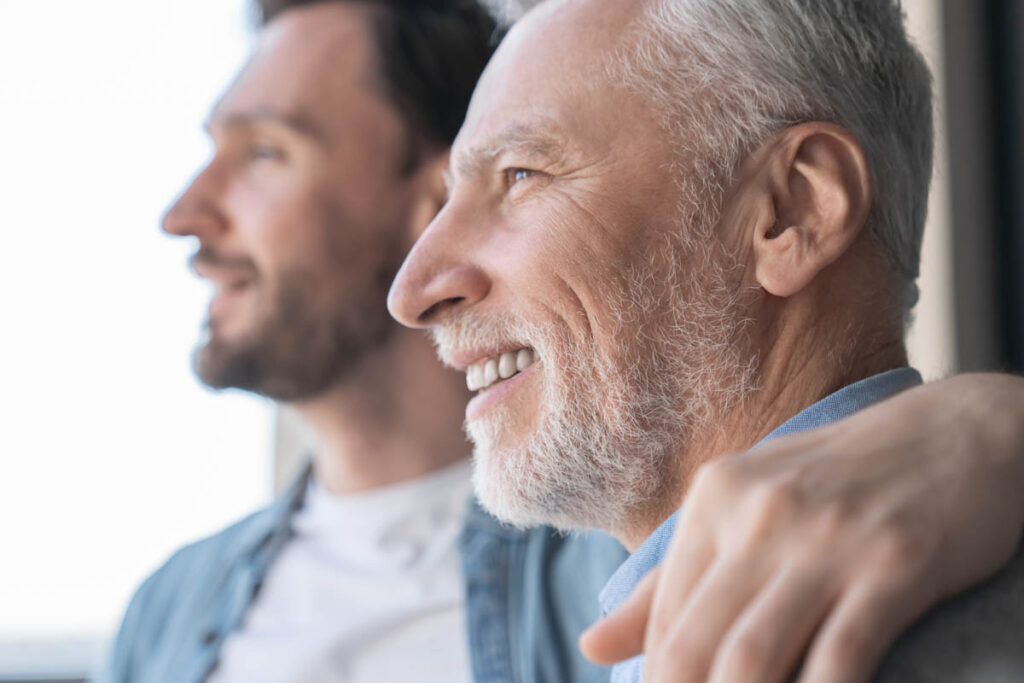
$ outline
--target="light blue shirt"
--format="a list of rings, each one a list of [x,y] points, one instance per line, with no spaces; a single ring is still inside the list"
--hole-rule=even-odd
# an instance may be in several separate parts
[[[757,445],[776,437],[802,432],[834,422],[907,389],[923,383],[918,371],[908,368],[901,368],[876,375],[850,385],[826,397],[797,414],[774,430]],[[666,553],[675,530],[678,511],[658,527],[631,555],[613,575],[601,592],[599,598],[602,612],[606,614],[622,604],[644,576],[661,562]],[[639,656],[615,666],[612,673],[612,683],[640,683],[643,669],[643,657]]]

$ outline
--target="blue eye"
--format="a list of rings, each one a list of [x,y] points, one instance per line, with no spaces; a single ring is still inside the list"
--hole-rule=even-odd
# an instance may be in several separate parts
[[[535,175],[537,172],[533,170],[521,168],[510,168],[505,171],[508,186],[510,187],[521,181],[525,180]]]
[[[255,161],[262,161],[264,160],[275,161],[283,159],[283,152],[278,148],[267,145],[258,145],[254,144],[249,146],[246,150],[246,156],[248,160]]]

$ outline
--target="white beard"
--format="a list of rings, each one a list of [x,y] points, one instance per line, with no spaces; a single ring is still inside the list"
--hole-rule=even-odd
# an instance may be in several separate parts
[[[684,293],[693,290],[694,282],[668,286],[653,267],[627,277],[622,290],[602,293],[616,324],[612,332],[619,358],[600,358],[593,348],[582,348],[568,335],[552,331],[553,326],[527,325],[517,320],[478,320],[468,315],[433,330],[442,358],[454,347],[498,345],[512,341],[533,348],[540,359],[535,380],[543,383],[538,425],[522,444],[509,443],[514,418],[508,405],[497,405],[465,426],[474,444],[474,487],[481,504],[502,521],[519,526],[549,524],[565,530],[591,528],[613,531],[626,528],[635,517],[657,504],[679,466],[673,457],[713,410],[739,397],[750,384],[749,365],[742,364],[734,342],[739,328],[735,295],[721,296],[727,289],[724,269],[717,269],[710,289],[707,270],[700,279],[708,300],[696,301]],[[692,267],[691,254],[681,253],[668,259],[676,272],[687,271],[677,259],[684,258]],[[675,239],[671,249],[685,248]],[[663,251],[660,269],[665,270]]]

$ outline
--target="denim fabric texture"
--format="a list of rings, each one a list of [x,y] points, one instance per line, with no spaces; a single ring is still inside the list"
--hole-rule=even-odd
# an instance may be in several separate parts
[[[922,383],[921,377],[917,371],[909,368],[901,368],[876,375],[847,386],[808,407],[778,427],[756,445],[777,437],[807,431],[839,420],[902,391]],[[638,547],[615,573],[601,592],[599,597],[602,613],[606,614],[622,604],[645,575],[660,563],[665,556],[674,532],[678,515],[677,511],[664,522]],[[641,683],[644,657],[640,656],[618,664],[613,668],[612,683]]]
[[[128,607],[104,669],[94,681],[101,683],[196,683],[204,680],[216,664],[220,649],[227,635],[239,627],[269,568],[290,535],[289,521],[293,512],[301,506],[311,470],[307,467],[286,492],[267,507],[210,537],[180,549],[138,588]]]
[[[503,525],[470,500],[459,544],[466,580],[468,639],[474,678],[477,683],[607,683],[610,671],[584,661],[575,644],[579,634],[598,617],[597,592],[628,555],[618,542],[602,533],[562,536],[550,528],[518,529]],[[240,626],[270,567],[290,536],[290,518],[301,505],[310,474],[309,468],[271,506],[204,540],[179,550],[138,589],[128,608],[104,671],[95,679],[99,683],[200,683],[216,665],[225,638]]]
[[[600,616],[596,601],[599,590],[628,554],[619,542],[599,532],[565,535],[546,527],[521,530],[502,524],[471,501],[461,542],[467,585],[467,605],[474,679],[478,683],[607,683],[610,671],[584,660],[576,644],[580,633]]]

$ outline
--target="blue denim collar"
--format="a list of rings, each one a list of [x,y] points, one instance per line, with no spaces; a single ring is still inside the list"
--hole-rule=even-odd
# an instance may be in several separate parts
[[[312,476],[313,469],[311,461],[305,464],[299,473],[282,493],[273,500],[270,505],[253,515],[236,538],[232,539],[232,545],[226,549],[226,556],[250,559],[269,554],[267,564],[290,536],[290,522],[293,514],[302,506],[309,481]]]

